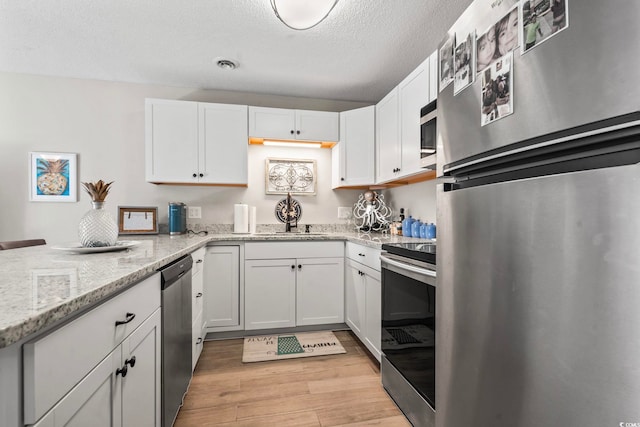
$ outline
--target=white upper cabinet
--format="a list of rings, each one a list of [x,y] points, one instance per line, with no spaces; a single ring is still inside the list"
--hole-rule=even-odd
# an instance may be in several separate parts
[[[147,99],[145,116],[146,124],[145,146],[146,166],[146,181],[151,182],[165,182],[169,183],[198,182],[197,177],[191,175],[197,174],[198,164],[198,104],[194,102],[166,100]]]
[[[400,174],[404,176],[422,172],[420,165],[420,146],[421,142],[420,127],[420,112],[421,108],[428,104],[430,95],[429,90],[430,58],[428,58],[399,84],[400,108],[401,159],[401,169]]]
[[[296,110],[249,106],[249,136],[259,138],[337,142],[339,138],[339,113],[307,110]]]
[[[199,103],[199,169],[199,183],[226,184],[247,184],[248,180],[247,174],[248,164],[248,122],[246,105],[238,105]]]
[[[217,104],[170,100],[146,99],[146,133],[145,137],[146,181],[156,183],[215,184],[247,184],[248,140],[247,106],[241,105]]]
[[[384,98],[376,106],[376,152],[377,158],[376,183],[383,183],[413,175],[425,171],[420,166],[420,109],[437,97],[437,54],[433,53]]]
[[[437,50],[431,54],[429,58],[429,103],[437,99],[438,89],[438,54]]]
[[[332,188],[347,186],[369,185],[375,182],[375,106],[370,106],[340,113],[340,143],[333,147],[332,160],[333,175]]]
[[[399,111],[399,92],[397,86],[376,105],[376,156],[377,160],[376,175],[376,182],[383,182],[395,179],[399,176],[401,159],[400,142]]]

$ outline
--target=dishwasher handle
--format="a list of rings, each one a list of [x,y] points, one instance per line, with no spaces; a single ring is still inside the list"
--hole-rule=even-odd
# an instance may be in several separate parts
[[[162,291],[174,283],[180,280],[180,278],[192,269],[193,261],[191,255],[185,255],[164,267],[160,269],[162,286]]]

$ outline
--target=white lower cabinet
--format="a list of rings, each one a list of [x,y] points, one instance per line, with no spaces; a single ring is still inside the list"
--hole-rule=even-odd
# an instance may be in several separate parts
[[[268,259],[266,260],[245,260],[245,330],[289,327],[296,326],[296,259]]]
[[[252,242],[245,244],[245,329],[251,330],[338,323],[344,322],[344,244],[339,242]]]
[[[204,279],[204,265],[206,248],[203,247],[191,253],[193,259],[192,278],[192,370],[194,370],[203,348],[204,340],[206,334],[203,321]]]
[[[296,326],[338,323],[344,322],[344,258],[318,258],[316,259],[305,259],[297,260],[296,279]]]
[[[345,285],[346,289],[346,307],[345,322],[379,362],[381,357],[381,278],[379,256],[380,251],[375,249],[353,244],[347,242],[347,256],[355,252],[359,259],[347,258],[346,263]]]
[[[160,279],[159,274],[155,274],[64,325],[23,345],[23,382],[24,424],[33,424],[41,426],[160,426],[161,360],[161,332]]]
[[[111,427],[140,426],[160,426],[160,395],[161,391],[160,368],[161,340],[161,314],[159,309],[104,359],[34,426],[40,427],[77,426],[107,426]]]
[[[214,332],[237,329],[241,328],[240,305],[240,259],[241,255],[240,246],[207,246],[205,260],[206,265],[204,275],[204,308],[203,319],[206,332]]]

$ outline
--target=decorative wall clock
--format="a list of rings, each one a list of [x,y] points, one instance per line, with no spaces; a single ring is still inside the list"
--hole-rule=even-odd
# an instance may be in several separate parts
[[[291,209],[287,210],[287,198],[279,200],[276,206],[275,211],[275,215],[278,220],[283,223],[286,223],[288,218],[290,222],[296,222],[300,220],[302,213],[302,209],[300,203],[296,199],[290,198],[290,208]]]

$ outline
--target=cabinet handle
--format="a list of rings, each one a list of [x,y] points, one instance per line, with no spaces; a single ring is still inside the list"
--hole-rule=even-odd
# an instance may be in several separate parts
[[[197,176],[197,175],[195,172],[192,176],[194,177],[192,178],[196,178]]]
[[[291,265],[291,269],[294,270],[295,269],[295,265]]]
[[[131,359],[126,359],[124,365],[126,369],[127,364],[128,365],[132,368],[135,366],[136,362],[136,357],[134,356],[132,356]]]
[[[290,133],[293,134],[294,134],[294,130],[291,130]]]
[[[115,326],[119,326],[120,325],[130,323],[135,317],[135,315],[136,314],[127,312],[126,315],[126,319],[123,321],[117,321],[115,322]]]
[[[116,376],[120,374],[123,378],[126,377],[128,369],[126,363],[123,367],[116,370]]]
[[[298,130],[295,132],[299,135],[301,132]]]
[[[196,296],[196,298],[199,298],[203,296],[203,293],[199,292]]]
[[[341,180],[342,181],[344,181],[346,179],[342,177]]]
[[[196,345],[198,345],[202,343],[203,339],[200,337],[199,337],[196,342]]]
[[[303,266],[299,264],[298,267],[298,269],[301,269],[302,267]]]
[[[364,257],[365,255],[366,254],[360,253],[358,253],[358,255]]]
[[[203,173],[200,173],[199,176],[200,177],[202,178],[204,175]]]
[[[201,263],[204,261],[202,259],[198,259],[197,261],[196,259],[196,263]]]

